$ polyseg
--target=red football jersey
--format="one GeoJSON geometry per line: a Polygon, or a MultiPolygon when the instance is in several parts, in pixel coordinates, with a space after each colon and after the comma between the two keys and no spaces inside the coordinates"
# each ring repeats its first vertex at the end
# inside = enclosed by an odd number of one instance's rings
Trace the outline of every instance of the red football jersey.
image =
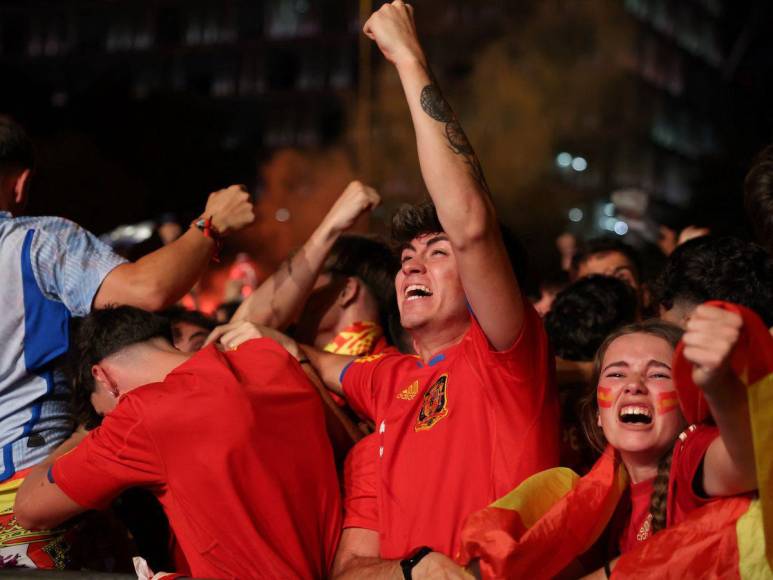
{"type": "Polygon", "coordinates": [[[344,528],[363,528],[378,531],[379,527],[377,496],[377,461],[379,445],[379,439],[378,434],[372,433],[363,438],[354,445],[347,455],[344,466],[344,528]]]}
{"type": "MultiPolygon", "coordinates": [[[[700,425],[687,428],[676,442],[669,478],[669,487],[667,525],[671,526],[680,523],[693,511],[719,498],[705,497],[697,494],[694,485],[694,481],[710,444],[719,436],[719,431],[715,426],[700,425]]],[[[627,513],[619,541],[619,548],[621,554],[633,549],[641,542],[650,538],[652,534],[651,530],[650,503],[654,480],[650,479],[630,486],[630,508],[627,513]]]]}
{"type": "Polygon", "coordinates": [[[259,339],[244,343],[235,351],[223,353],[209,346],[172,371],[163,382],[140,387],[122,396],[116,409],[76,449],[57,460],[52,470],[56,483],[72,499],[86,508],[104,509],[123,489],[132,486],[148,486],[160,499],[185,561],[177,561],[177,571],[194,577],[223,578],[318,578],[327,576],[336,549],[341,523],[339,490],[330,444],[327,437],[320,397],[297,362],[273,340],[259,339]]]}
{"type": "MultiPolygon", "coordinates": [[[[384,354],[357,359],[342,372],[342,384],[349,403],[360,414],[376,422],[378,445],[361,444],[364,449],[372,448],[374,486],[359,484],[362,493],[357,507],[366,528],[373,519],[373,510],[366,510],[367,490],[376,489],[381,558],[403,558],[422,544],[453,557],[459,548],[461,526],[466,517],[507,493],[528,476],[558,464],[559,416],[551,356],[541,320],[531,307],[527,305],[523,330],[514,345],[505,352],[494,351],[474,318],[462,341],[424,363],[416,355],[384,354]]],[[[353,464],[368,477],[367,458],[357,455],[353,464]]],[[[347,526],[360,528],[347,512],[347,526]]]]}

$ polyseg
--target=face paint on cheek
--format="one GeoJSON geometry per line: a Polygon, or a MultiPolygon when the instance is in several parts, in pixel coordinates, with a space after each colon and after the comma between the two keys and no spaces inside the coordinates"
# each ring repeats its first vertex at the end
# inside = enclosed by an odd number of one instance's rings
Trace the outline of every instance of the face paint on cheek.
{"type": "Polygon", "coordinates": [[[612,390],[613,389],[601,386],[598,386],[597,391],[597,398],[598,404],[600,408],[611,408],[613,399],[612,394],[612,390]]]}
{"type": "Polygon", "coordinates": [[[670,391],[658,394],[657,399],[656,410],[659,415],[662,415],[673,411],[679,407],[679,400],[676,390],[670,391]]]}

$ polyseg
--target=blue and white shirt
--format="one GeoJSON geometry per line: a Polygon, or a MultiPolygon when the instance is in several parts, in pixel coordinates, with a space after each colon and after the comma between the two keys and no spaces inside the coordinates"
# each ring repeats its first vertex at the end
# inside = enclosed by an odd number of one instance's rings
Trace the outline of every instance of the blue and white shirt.
{"type": "Polygon", "coordinates": [[[56,368],[59,359],[69,348],[69,321],[72,316],[83,316],[90,312],[93,299],[103,280],[111,270],[126,261],[94,236],[71,221],[56,217],[30,217],[14,218],[9,212],[0,212],[0,482],[10,478],[17,471],[39,463],[72,432],[73,425],[69,410],[69,388],[56,368]]]}

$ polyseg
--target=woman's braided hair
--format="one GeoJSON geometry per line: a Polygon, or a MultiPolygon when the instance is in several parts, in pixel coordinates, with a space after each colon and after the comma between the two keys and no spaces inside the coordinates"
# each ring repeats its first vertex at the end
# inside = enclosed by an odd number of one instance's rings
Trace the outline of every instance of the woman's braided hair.
{"type": "Polygon", "coordinates": [[[656,476],[653,483],[653,491],[651,496],[649,512],[652,516],[651,525],[651,534],[654,534],[666,527],[667,509],[667,501],[671,466],[673,454],[673,447],[666,454],[662,456],[659,462],[656,476]]]}

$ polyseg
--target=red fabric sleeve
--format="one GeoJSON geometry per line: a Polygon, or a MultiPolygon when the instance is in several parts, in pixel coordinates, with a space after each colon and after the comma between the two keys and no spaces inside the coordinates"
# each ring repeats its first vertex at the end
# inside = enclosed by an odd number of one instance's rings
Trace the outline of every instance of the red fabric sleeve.
{"type": "Polygon", "coordinates": [[[384,358],[384,354],[376,354],[355,359],[344,368],[341,374],[341,383],[347,402],[359,416],[375,422],[376,410],[376,403],[374,389],[374,378],[384,358]]]}
{"type": "Polygon", "coordinates": [[[691,512],[717,499],[698,495],[695,491],[694,482],[699,469],[702,465],[707,449],[719,435],[719,429],[713,426],[699,426],[693,431],[686,431],[687,435],[684,442],[678,441],[673,460],[671,476],[674,483],[673,498],[673,516],[669,524],[679,523],[691,512]]]}
{"type": "Polygon", "coordinates": [[[141,485],[159,485],[162,481],[162,470],[143,424],[141,406],[137,404],[136,397],[129,393],[116,409],[106,417],[101,426],[90,432],[76,448],[56,460],[52,469],[54,481],[67,496],[80,505],[89,509],[104,509],[109,506],[112,500],[126,488],[141,485]]]}
{"type": "Polygon", "coordinates": [[[379,531],[379,523],[377,499],[377,464],[378,440],[375,434],[371,434],[359,441],[351,450],[346,459],[344,469],[344,517],[343,528],[362,528],[379,531]]]}
{"type": "Polygon", "coordinates": [[[522,376],[525,370],[532,369],[536,361],[543,359],[547,360],[548,340],[542,321],[530,302],[526,300],[524,306],[524,320],[519,334],[512,346],[503,351],[496,351],[489,342],[483,330],[473,315],[471,332],[476,349],[482,358],[487,359],[514,375],[522,376]]]}

